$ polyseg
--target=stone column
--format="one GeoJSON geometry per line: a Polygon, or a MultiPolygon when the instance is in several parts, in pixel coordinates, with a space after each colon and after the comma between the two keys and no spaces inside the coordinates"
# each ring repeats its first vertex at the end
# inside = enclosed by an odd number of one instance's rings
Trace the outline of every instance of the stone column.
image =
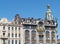
{"type": "Polygon", "coordinates": [[[20,31],[21,37],[20,35],[21,39],[20,37],[21,44],[24,44],[24,32],[23,27],[21,27],[20,31]]]}
{"type": "Polygon", "coordinates": [[[14,28],[14,39],[15,37],[15,26],[14,28]]]}
{"type": "Polygon", "coordinates": [[[52,44],[51,37],[52,37],[51,34],[51,30],[50,33],[50,44],[52,44]]]}
{"type": "Polygon", "coordinates": [[[20,31],[17,26],[17,38],[19,38],[19,31],[20,31]]]}
{"type": "Polygon", "coordinates": [[[31,44],[32,40],[31,42],[31,29],[30,31],[30,44],[31,44]]]}
{"type": "Polygon", "coordinates": [[[39,36],[38,32],[36,32],[36,36],[37,44],[39,44],[39,36]]]}
{"type": "Polygon", "coordinates": [[[56,43],[55,41],[56,44],[58,43],[57,39],[58,41],[57,37],[57,33],[55,31],[55,39],[56,43]]]}
{"type": "Polygon", "coordinates": [[[8,39],[4,42],[6,42],[6,44],[8,44],[8,39]]]}
{"type": "Polygon", "coordinates": [[[43,32],[44,38],[43,37],[44,43],[45,44],[46,44],[46,32],[43,32]]]}

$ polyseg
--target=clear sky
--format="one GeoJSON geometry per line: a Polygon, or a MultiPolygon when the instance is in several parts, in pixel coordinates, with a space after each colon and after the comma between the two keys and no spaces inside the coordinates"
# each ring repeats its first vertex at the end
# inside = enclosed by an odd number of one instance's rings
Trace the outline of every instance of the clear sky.
{"type": "Polygon", "coordinates": [[[47,9],[47,4],[50,4],[52,12],[55,18],[56,17],[58,20],[58,34],[60,39],[60,22],[59,24],[60,20],[59,17],[60,19],[60,0],[0,0],[0,18],[6,17],[8,20],[12,20],[17,13],[20,14],[21,17],[28,18],[29,17],[40,18],[44,19],[45,17],[45,16],[47,9]]]}

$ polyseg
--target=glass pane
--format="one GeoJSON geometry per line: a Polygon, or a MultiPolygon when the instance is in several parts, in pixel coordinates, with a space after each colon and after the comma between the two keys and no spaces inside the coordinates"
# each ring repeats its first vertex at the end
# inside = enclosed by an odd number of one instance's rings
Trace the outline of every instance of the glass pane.
{"type": "Polygon", "coordinates": [[[10,44],[10,40],[8,40],[8,44],[10,44]]]}

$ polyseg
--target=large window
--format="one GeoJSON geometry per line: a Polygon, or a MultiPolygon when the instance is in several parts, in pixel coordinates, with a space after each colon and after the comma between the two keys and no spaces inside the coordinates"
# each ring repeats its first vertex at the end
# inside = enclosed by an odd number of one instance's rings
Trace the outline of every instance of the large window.
{"type": "Polygon", "coordinates": [[[46,31],[46,43],[50,43],[50,32],[48,31],[46,31]]]}
{"type": "Polygon", "coordinates": [[[29,34],[29,30],[25,30],[25,34],[29,34]]]}
{"type": "Polygon", "coordinates": [[[43,41],[43,35],[39,35],[39,40],[41,40],[42,39],[43,41]]]}
{"type": "Polygon", "coordinates": [[[32,32],[33,35],[37,33],[36,32],[34,29],[32,32]]]}
{"type": "Polygon", "coordinates": [[[25,44],[28,44],[30,42],[29,39],[30,41],[29,36],[29,30],[25,30],[25,44]]]}
{"type": "Polygon", "coordinates": [[[19,36],[20,38],[20,34],[19,32],[19,36]]]}
{"type": "Polygon", "coordinates": [[[10,26],[8,26],[8,30],[10,30],[10,26]]]}
{"type": "Polygon", "coordinates": [[[15,30],[17,30],[17,27],[15,27],[15,30]]]}
{"type": "Polygon", "coordinates": [[[3,30],[5,30],[5,26],[3,26],[3,30]]]}
{"type": "Polygon", "coordinates": [[[10,44],[10,40],[8,40],[8,44],[10,44]]]}
{"type": "Polygon", "coordinates": [[[20,27],[18,27],[18,30],[20,30],[20,27]]]}
{"type": "Polygon", "coordinates": [[[50,39],[54,40],[55,36],[55,32],[53,30],[51,33],[52,38],[50,39]]]}
{"type": "Polygon", "coordinates": [[[14,34],[12,32],[12,37],[14,37],[14,34]]]}
{"type": "Polygon", "coordinates": [[[13,26],[12,29],[13,31],[13,26]]]}
{"type": "Polygon", "coordinates": [[[50,33],[53,35],[55,35],[55,32],[53,31],[50,33]]]}
{"type": "Polygon", "coordinates": [[[36,44],[36,31],[34,30],[32,30],[31,34],[32,33],[31,39],[32,41],[32,44],[36,44]]]}
{"type": "Polygon", "coordinates": [[[14,40],[12,40],[12,44],[14,44],[14,40]]]}
{"type": "Polygon", "coordinates": [[[46,31],[46,38],[49,38],[50,36],[50,35],[49,31],[46,31]]]}
{"type": "Polygon", "coordinates": [[[17,44],[17,40],[15,40],[15,44],[17,44]]]}
{"type": "Polygon", "coordinates": [[[15,33],[15,37],[17,37],[17,33],[15,33]]]}
{"type": "Polygon", "coordinates": [[[20,40],[19,39],[19,44],[20,44],[20,40]]]}

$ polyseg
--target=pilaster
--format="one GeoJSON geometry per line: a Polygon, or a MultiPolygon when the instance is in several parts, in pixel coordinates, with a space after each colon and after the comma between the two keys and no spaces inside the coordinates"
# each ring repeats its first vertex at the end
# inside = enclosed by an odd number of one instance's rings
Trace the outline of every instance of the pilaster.
{"type": "Polygon", "coordinates": [[[44,36],[43,41],[44,39],[44,44],[46,44],[46,32],[43,33],[44,36]]]}
{"type": "Polygon", "coordinates": [[[22,26],[20,30],[21,36],[20,35],[21,38],[21,44],[24,44],[24,31],[22,26]]]}

